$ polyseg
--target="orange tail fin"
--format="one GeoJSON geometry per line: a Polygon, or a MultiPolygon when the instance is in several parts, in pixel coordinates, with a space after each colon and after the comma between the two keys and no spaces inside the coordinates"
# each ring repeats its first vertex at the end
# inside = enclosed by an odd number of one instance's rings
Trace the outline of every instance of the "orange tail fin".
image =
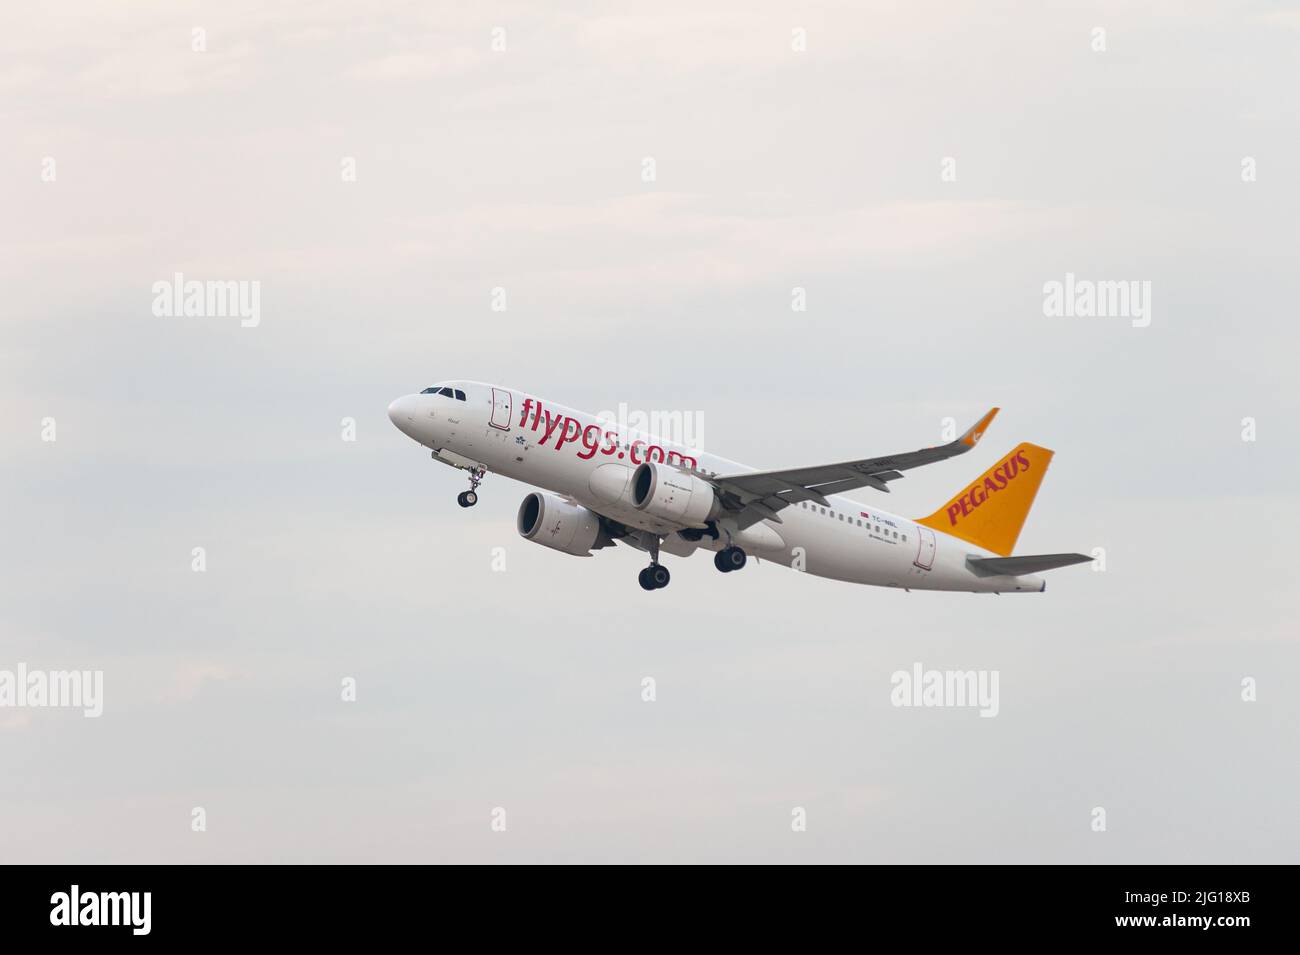
{"type": "Polygon", "coordinates": [[[930,517],[917,519],[919,523],[969,542],[1005,557],[1011,554],[1054,452],[1029,443],[1022,443],[930,517]]]}

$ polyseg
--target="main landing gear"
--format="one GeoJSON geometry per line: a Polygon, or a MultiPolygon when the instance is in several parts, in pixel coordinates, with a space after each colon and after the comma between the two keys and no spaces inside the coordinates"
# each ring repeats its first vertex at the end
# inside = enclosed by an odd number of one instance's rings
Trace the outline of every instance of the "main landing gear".
{"type": "Polygon", "coordinates": [[[486,468],[479,466],[468,469],[471,489],[458,495],[457,502],[462,507],[470,507],[475,505],[478,499],[476,491],[486,475],[486,468]]]}
{"type": "Polygon", "coordinates": [[[639,582],[642,588],[648,591],[666,587],[670,581],[670,574],[667,568],[660,564],[654,564],[643,569],[639,575],[639,582]]]}
{"type": "Polygon", "coordinates": [[[747,559],[745,552],[740,548],[735,546],[729,546],[716,553],[714,560],[716,568],[720,571],[725,573],[741,569],[745,566],[747,559]]]}
{"type": "Polygon", "coordinates": [[[663,588],[669,584],[671,576],[667,568],[659,563],[659,552],[661,540],[657,535],[645,534],[642,539],[651,555],[651,565],[643,569],[640,573],[638,579],[641,586],[644,590],[650,591],[663,588]]]}

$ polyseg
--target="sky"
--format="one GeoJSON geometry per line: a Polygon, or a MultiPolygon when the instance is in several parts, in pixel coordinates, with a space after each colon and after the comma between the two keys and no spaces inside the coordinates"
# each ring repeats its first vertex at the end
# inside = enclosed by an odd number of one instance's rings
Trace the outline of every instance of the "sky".
{"type": "Polygon", "coordinates": [[[1300,852],[1300,652],[1294,567],[1300,215],[1300,5],[1283,3],[609,3],[155,2],[14,7],[0,41],[0,443],[1,669],[102,671],[104,711],[0,706],[0,857],[9,862],[1293,863],[1300,852]],[[455,506],[466,480],[391,427],[391,399],[452,378],[499,382],[575,408],[683,411],[703,423],[706,450],[761,468],[797,467],[913,449],[1003,407],[978,449],[854,498],[911,517],[927,515],[1022,440],[1057,451],[1016,553],[1095,552],[1098,562],[1051,572],[1044,595],[905,593],[826,581],[767,564],[720,576],[706,555],[672,560],[672,587],[647,594],[635,582],[645,556],[623,545],[581,560],[524,542],[513,520],[527,487],[489,474],[473,510],[455,506]],[[1000,709],[894,707],[890,674],[925,669],[998,671],[1000,709]],[[175,276],[259,287],[258,318],[157,314],[155,285],[175,276]],[[1046,287],[1068,279],[1149,288],[1147,315],[1048,314],[1046,287]]]}

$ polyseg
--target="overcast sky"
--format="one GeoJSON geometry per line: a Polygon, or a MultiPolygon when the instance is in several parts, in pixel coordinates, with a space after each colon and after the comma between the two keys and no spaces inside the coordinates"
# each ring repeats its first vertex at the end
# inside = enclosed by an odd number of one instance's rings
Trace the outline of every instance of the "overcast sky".
{"type": "Polygon", "coordinates": [[[1300,268],[1300,7],[1283,3],[574,3],[562,13],[526,3],[158,2],[15,6],[0,37],[0,440],[4,441],[0,668],[102,669],[104,716],[57,709],[0,709],[0,857],[8,862],[475,861],[1294,862],[1300,849],[1300,677],[1295,569],[1300,268]],[[1022,439],[1057,450],[1016,552],[1105,551],[1104,573],[1085,565],[1051,573],[1045,595],[911,594],[824,581],[765,564],[722,577],[707,555],[671,561],[672,587],[645,594],[635,580],[645,556],[623,546],[580,560],[522,541],[513,526],[524,486],[490,475],[472,511],[455,506],[466,481],[391,427],[389,401],[448,377],[498,381],[574,407],[681,410],[702,416],[708,450],[760,467],[810,465],[937,444],[946,417],[963,429],[994,403],[1004,411],[976,451],[857,498],[910,517],[928,514],[1022,439]],[[890,706],[890,674],[914,666],[1000,672],[999,714],[890,706]],[[152,284],[186,278],[261,283],[260,321],[154,315],[152,284]],[[1077,279],[1151,283],[1150,319],[1044,315],[1044,283],[1077,279]]]}

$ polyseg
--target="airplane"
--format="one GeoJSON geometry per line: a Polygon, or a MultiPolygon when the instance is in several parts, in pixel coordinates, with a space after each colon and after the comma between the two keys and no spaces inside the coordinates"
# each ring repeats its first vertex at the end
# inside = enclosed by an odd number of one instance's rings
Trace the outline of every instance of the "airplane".
{"type": "Polygon", "coordinates": [[[392,401],[388,416],[400,431],[432,451],[432,459],[467,472],[470,488],[457,497],[462,508],[474,505],[486,474],[499,474],[542,489],[526,494],[517,512],[516,527],[522,538],[566,554],[585,557],[620,542],[647,553],[651,563],[640,572],[639,583],[648,592],[668,586],[671,574],[660,558],[664,553],[685,558],[699,550],[712,551],[716,568],[727,574],[745,568],[749,556],[835,580],[902,589],[986,593],[1044,592],[1042,572],[1094,559],[1081,553],[1010,556],[1054,451],[1022,442],[932,514],[911,520],[841,496],[862,487],[884,492],[907,471],[972,451],[1000,409],[994,408],[953,442],[915,451],[810,467],[761,471],[666,440],[635,433],[618,434],[615,423],[517,390],[477,381],[458,380],[432,386],[392,401]]]}

